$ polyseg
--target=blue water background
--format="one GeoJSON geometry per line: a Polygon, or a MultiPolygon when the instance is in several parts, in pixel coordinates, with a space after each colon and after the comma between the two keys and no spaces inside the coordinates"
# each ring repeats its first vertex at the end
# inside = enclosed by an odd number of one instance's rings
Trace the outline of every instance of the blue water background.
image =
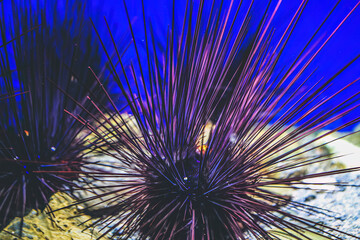
{"type": "MultiPolygon", "coordinates": [[[[316,72],[310,80],[309,86],[322,78],[327,79],[332,76],[346,64],[360,53],[360,7],[354,12],[314,60],[306,71],[304,77],[316,68],[316,72]]],[[[284,67],[289,66],[335,4],[337,1],[310,0],[307,5],[282,55],[275,71],[275,75],[284,67]]],[[[130,40],[128,24],[122,1],[116,0],[109,0],[97,1],[87,1],[85,16],[93,20],[97,29],[109,52],[114,51],[103,17],[107,18],[118,45],[124,46],[124,40],[130,40]]],[[[172,1],[160,0],[145,0],[144,5],[146,13],[146,22],[153,27],[157,38],[159,48],[165,46],[167,30],[172,18],[172,1]]],[[[141,0],[127,0],[126,4],[132,21],[136,40],[140,49],[140,56],[145,67],[146,60],[143,25],[142,7],[141,0]]],[[[274,43],[280,37],[301,1],[297,0],[283,0],[271,27],[275,28],[274,43]]],[[[341,1],[335,11],[317,35],[317,37],[326,37],[331,33],[357,2],[353,0],[341,1]]],[[[327,97],[351,81],[360,77],[360,61],[358,60],[348,68],[333,81],[333,85],[322,96],[327,97]]],[[[269,1],[255,1],[253,8],[250,33],[254,31],[269,1]]],[[[176,1],[175,16],[177,31],[180,29],[185,10],[186,1],[176,1]]],[[[360,84],[358,83],[327,104],[326,108],[330,108],[337,103],[360,90],[360,84]]],[[[360,116],[360,108],[326,128],[331,129],[360,116]]],[[[31,6],[44,6],[50,14],[54,7],[53,2],[49,1],[45,4],[41,1],[30,1],[31,6]]],[[[7,20],[11,19],[10,0],[4,0],[2,4],[7,20]]],[[[130,47],[123,60],[128,63],[132,60],[136,62],[134,49],[130,47]]],[[[65,11],[65,1],[57,1],[57,11],[63,18],[65,11]]],[[[240,14],[242,17],[251,1],[245,1],[240,14]]],[[[210,1],[205,1],[205,12],[209,12],[210,1]]],[[[111,93],[119,93],[119,88],[112,88],[111,93]]],[[[274,8],[276,1],[270,3],[270,9],[274,8]]],[[[352,130],[356,126],[354,125],[344,130],[352,130]]],[[[225,1],[225,8],[229,5],[229,1],[225,1]]],[[[103,53],[103,61],[106,62],[106,57],[103,53]]],[[[139,67],[135,62],[135,66],[139,72],[139,67]]],[[[143,68],[146,77],[147,69],[143,68]]],[[[10,31],[7,37],[11,38],[10,31]]],[[[237,21],[238,25],[242,18],[237,21]]],[[[120,98],[119,105],[122,102],[120,98]]]]}

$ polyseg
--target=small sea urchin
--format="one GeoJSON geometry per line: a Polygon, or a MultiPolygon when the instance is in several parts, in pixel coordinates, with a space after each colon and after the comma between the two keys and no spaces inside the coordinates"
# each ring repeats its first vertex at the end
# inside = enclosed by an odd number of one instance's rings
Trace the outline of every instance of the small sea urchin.
{"type": "MultiPolygon", "coordinates": [[[[275,75],[279,60],[306,5],[303,0],[277,41],[272,40],[273,33],[272,22],[281,1],[269,5],[245,54],[241,54],[243,64],[236,64],[236,58],[244,45],[251,13],[251,6],[240,12],[241,5],[231,1],[228,5],[214,1],[210,7],[204,0],[198,4],[188,1],[180,34],[176,34],[174,17],[168,32],[165,51],[158,49],[153,29],[146,19],[144,5],[142,9],[144,22],[143,50],[135,36],[128,11],[125,7],[137,60],[126,69],[119,53],[116,61],[111,60],[108,47],[103,44],[105,51],[108,56],[113,75],[127,102],[126,108],[120,111],[114,103],[111,109],[98,106],[102,117],[108,126],[100,130],[74,113],[69,113],[91,130],[98,139],[99,151],[116,159],[120,165],[109,166],[111,171],[94,171],[88,174],[94,178],[104,177],[110,191],[79,201],[91,203],[102,198],[102,206],[92,213],[99,217],[93,224],[102,227],[104,235],[112,232],[114,238],[125,239],[133,237],[138,239],[247,239],[251,236],[257,239],[278,239],[270,228],[276,228],[296,239],[311,239],[302,233],[304,229],[330,238],[341,239],[336,233],[357,237],[292,214],[287,210],[295,208],[310,212],[316,210],[310,206],[294,201],[268,187],[276,186],[294,188],[304,180],[359,170],[354,168],[289,177],[280,177],[275,174],[285,170],[294,169],[331,159],[328,155],[303,158],[302,154],[311,151],[320,138],[360,121],[360,115],[315,139],[307,139],[310,135],[359,108],[359,91],[328,108],[327,103],[351,87],[357,80],[347,82],[339,89],[323,98],[333,80],[359,57],[346,64],[335,74],[324,81],[309,84],[313,76],[311,64],[318,54],[359,4],[352,9],[327,37],[322,39],[317,37],[316,32],[291,64],[275,75]],[[125,113],[131,113],[130,119],[123,117],[125,113]],[[240,23],[240,27],[235,26],[235,22],[240,23]]],[[[119,52],[113,36],[114,52],[119,52]]],[[[96,106],[96,101],[90,101],[96,106]]]]}
{"type": "MultiPolygon", "coordinates": [[[[101,60],[92,36],[88,31],[93,28],[82,19],[83,9],[79,3],[66,4],[68,16],[62,19],[56,15],[48,15],[50,4],[44,6],[23,2],[23,6],[12,0],[12,8],[4,2],[0,3],[2,12],[0,26],[1,39],[0,56],[1,117],[0,122],[0,229],[4,228],[12,218],[19,216],[23,218],[27,211],[34,209],[43,209],[54,192],[63,189],[69,189],[74,185],[72,181],[78,177],[85,147],[84,137],[77,135],[84,128],[64,112],[64,108],[83,115],[82,109],[78,107],[76,103],[84,103],[90,90],[95,94],[97,90],[93,87],[98,83],[89,74],[88,66],[92,66],[98,72],[101,60]],[[11,9],[13,13],[9,19],[4,16],[5,9],[11,9]],[[74,16],[78,17],[81,21],[74,22],[74,16]],[[67,94],[63,94],[58,88],[66,90],[67,94]]],[[[87,111],[91,112],[95,109],[88,106],[87,111]]],[[[96,99],[101,102],[104,98],[100,96],[96,99]]],[[[19,230],[20,236],[22,232],[22,221],[19,230]]]]}

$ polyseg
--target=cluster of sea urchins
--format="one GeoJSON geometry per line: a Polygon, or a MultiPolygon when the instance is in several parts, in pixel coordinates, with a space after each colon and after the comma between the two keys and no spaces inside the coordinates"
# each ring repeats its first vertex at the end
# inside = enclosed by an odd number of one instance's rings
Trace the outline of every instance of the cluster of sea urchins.
{"type": "MultiPolygon", "coordinates": [[[[296,239],[310,239],[303,234],[304,229],[330,238],[341,239],[337,233],[357,237],[292,214],[287,210],[294,208],[310,212],[319,211],[271,190],[273,186],[292,188],[307,179],[355,171],[360,168],[345,169],[299,176],[281,178],[276,173],[329,160],[332,156],[315,156],[304,159],[303,154],[312,150],[318,139],[360,121],[358,117],[314,139],[308,140],[310,135],[356,110],[359,104],[358,93],[348,97],[326,110],[329,102],[352,86],[356,81],[350,81],[334,93],[324,98],[322,94],[326,92],[333,80],[355,60],[347,64],[329,79],[313,84],[312,74],[306,72],[313,60],[359,4],[354,7],[333,32],[316,45],[316,32],[291,64],[275,75],[280,57],[306,5],[306,0],[301,3],[278,40],[274,41],[272,23],[281,1],[269,5],[249,43],[248,32],[252,7],[247,7],[243,17],[240,4],[231,0],[230,4],[200,1],[198,5],[188,0],[180,32],[176,30],[175,8],[174,4],[172,22],[168,30],[165,47],[160,48],[153,28],[146,20],[144,5],[142,5],[144,36],[142,41],[136,38],[129,13],[125,5],[125,11],[132,39],[131,49],[136,55],[127,68],[114,38],[109,30],[113,48],[106,46],[99,33],[99,39],[108,58],[112,74],[126,101],[126,106],[118,106],[109,94],[96,70],[90,69],[102,90],[101,95],[108,98],[109,106],[97,99],[99,94],[90,94],[86,103],[73,97],[72,78],[63,86],[58,82],[54,84],[64,95],[35,95],[33,88],[22,87],[20,99],[30,95],[31,102],[18,101],[12,82],[11,71],[6,62],[1,63],[7,94],[4,98],[10,112],[1,123],[2,132],[12,132],[12,139],[3,134],[2,164],[18,166],[16,170],[9,168],[0,177],[14,177],[2,186],[0,212],[6,217],[12,204],[24,213],[25,208],[46,201],[48,192],[52,192],[72,180],[73,173],[83,172],[84,179],[91,187],[80,187],[99,194],[78,201],[78,205],[87,202],[89,207],[83,210],[95,217],[92,225],[100,227],[104,237],[110,233],[114,239],[247,239],[252,236],[258,239],[274,239],[278,238],[268,229],[275,228],[296,239]],[[103,162],[101,157],[92,163],[96,169],[83,168],[81,158],[84,145],[71,143],[81,128],[69,128],[75,124],[81,124],[93,133],[95,140],[90,143],[98,152],[112,157],[116,164],[103,162]],[[101,179],[106,185],[91,185],[91,179],[101,179]],[[37,109],[32,101],[44,101],[45,107],[37,109]],[[72,121],[63,116],[63,109],[78,122],[72,121]],[[28,186],[36,186],[36,190],[29,193],[28,186]],[[96,115],[87,109],[97,109],[96,115]],[[74,109],[68,108],[69,103],[74,104],[74,109]],[[32,184],[28,181],[38,181],[38,185],[32,184]],[[57,132],[62,136],[54,138],[57,132]]],[[[51,89],[45,80],[20,86],[41,86],[42,92],[51,89]]]]}
{"type": "Polygon", "coordinates": [[[276,75],[274,73],[281,55],[306,5],[306,0],[301,3],[278,40],[272,41],[273,32],[272,23],[281,1],[267,8],[250,44],[244,44],[247,37],[251,11],[249,6],[244,16],[240,16],[241,5],[231,1],[229,5],[213,1],[207,12],[203,10],[209,2],[201,1],[197,4],[189,0],[180,32],[175,29],[175,16],[168,30],[164,52],[158,48],[158,39],[147,19],[143,5],[142,11],[144,38],[137,40],[126,5],[125,10],[133,42],[132,48],[136,58],[127,69],[122,58],[118,53],[114,61],[108,52],[119,52],[116,42],[109,29],[114,48],[103,45],[109,60],[113,75],[127,102],[126,107],[120,110],[114,103],[111,108],[104,108],[91,101],[99,110],[106,124],[100,129],[74,114],[69,113],[97,136],[101,153],[115,158],[118,164],[106,167],[111,171],[92,172],[94,179],[103,176],[108,185],[108,191],[79,201],[94,205],[89,208],[97,218],[92,225],[101,227],[104,235],[111,233],[114,239],[246,239],[250,236],[260,239],[277,239],[271,228],[279,229],[295,239],[311,239],[303,234],[303,229],[329,238],[340,239],[339,233],[354,237],[341,231],[290,213],[288,209],[295,208],[310,212],[319,210],[292,200],[271,190],[270,186],[293,188],[308,179],[360,170],[355,168],[281,178],[276,173],[329,160],[331,156],[312,156],[304,159],[303,154],[314,149],[318,140],[359,121],[358,117],[310,141],[309,136],[353,111],[359,106],[358,92],[327,108],[330,101],[354,85],[356,80],[347,83],[334,93],[323,97],[333,80],[353,62],[347,63],[331,77],[313,84],[312,74],[306,71],[313,60],[360,3],[356,5],[331,33],[316,44],[316,32],[291,64],[276,75]],[[241,51],[242,60],[236,59],[241,51]]]}
{"type": "MultiPolygon", "coordinates": [[[[0,3],[2,13],[10,9],[13,14],[7,19],[3,13],[0,22],[1,37],[0,56],[0,79],[1,95],[0,106],[1,110],[0,127],[0,229],[4,228],[14,217],[21,217],[21,223],[15,233],[21,236],[22,232],[23,218],[30,209],[44,209],[51,195],[60,190],[70,190],[74,185],[72,181],[77,178],[83,164],[83,152],[86,147],[85,134],[78,135],[84,127],[65,113],[64,109],[77,113],[84,117],[94,111],[93,105],[86,106],[86,98],[91,92],[95,94],[97,82],[88,69],[89,65],[100,72],[100,56],[97,45],[94,45],[94,36],[90,34],[92,27],[89,21],[83,21],[84,10],[80,3],[65,4],[67,17],[61,20],[60,16],[49,13],[49,6],[57,6],[50,3],[44,6],[23,2],[11,1],[12,5],[8,2],[0,3]],[[85,104],[85,112],[78,104],[85,104]],[[66,91],[65,95],[59,89],[66,91]]],[[[104,98],[101,94],[97,99],[100,104],[104,98]]]]}

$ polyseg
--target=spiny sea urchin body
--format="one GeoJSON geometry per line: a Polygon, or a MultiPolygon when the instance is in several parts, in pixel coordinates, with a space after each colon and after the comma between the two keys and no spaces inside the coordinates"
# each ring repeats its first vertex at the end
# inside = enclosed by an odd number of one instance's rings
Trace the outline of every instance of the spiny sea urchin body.
{"type": "MultiPolygon", "coordinates": [[[[96,178],[104,177],[104,181],[109,183],[109,191],[81,201],[90,203],[97,199],[104,199],[100,208],[93,213],[100,218],[93,225],[101,226],[104,234],[112,232],[114,238],[160,239],[245,239],[252,237],[259,239],[276,239],[275,233],[267,230],[276,228],[296,239],[310,239],[303,234],[304,229],[331,238],[342,239],[328,230],[342,232],[290,213],[288,209],[295,208],[314,213],[319,210],[292,200],[270,189],[274,186],[294,188],[304,180],[359,170],[354,168],[282,178],[275,174],[285,170],[294,169],[332,159],[329,155],[303,158],[302,154],[309,152],[319,139],[359,121],[360,115],[315,139],[306,139],[317,131],[359,108],[359,91],[327,109],[326,104],[352,86],[358,80],[350,81],[335,92],[323,97],[333,80],[347,68],[356,58],[323,82],[319,81],[313,85],[308,84],[313,75],[305,71],[344,21],[340,22],[333,32],[316,44],[310,39],[293,62],[276,75],[274,71],[307,1],[301,3],[279,39],[274,42],[271,24],[281,1],[267,9],[241,65],[236,65],[235,59],[247,34],[251,8],[247,8],[242,18],[238,15],[241,5],[231,1],[227,8],[213,0],[208,15],[202,13],[207,2],[201,0],[198,5],[188,1],[181,32],[176,36],[173,21],[168,31],[165,51],[161,52],[156,47],[156,41],[151,26],[147,23],[143,6],[145,54],[141,51],[132,27],[129,14],[125,8],[134,44],[133,49],[136,54],[136,61],[126,70],[121,55],[113,62],[105,46],[115,80],[127,101],[127,106],[120,111],[113,103],[112,108],[99,108],[103,118],[109,126],[100,131],[75,113],[70,114],[92,131],[97,138],[100,151],[118,160],[119,166],[109,166],[113,171],[94,171],[88,174],[96,178]],[[238,18],[242,19],[239,29],[233,26],[238,18]],[[118,116],[107,117],[107,112],[115,112],[118,116]],[[131,120],[123,117],[125,113],[131,113],[131,120]]],[[[345,21],[360,2],[344,17],[345,21]]],[[[114,51],[118,51],[114,40],[114,51]]]]}
{"type": "MultiPolygon", "coordinates": [[[[85,102],[90,90],[96,95],[96,80],[90,75],[89,66],[100,72],[100,59],[94,39],[90,33],[91,25],[85,21],[74,22],[74,16],[81,18],[84,10],[79,3],[66,4],[68,16],[61,20],[56,14],[52,15],[54,9],[49,10],[51,4],[43,6],[25,2],[19,3],[12,0],[11,7],[9,2],[0,2],[1,10],[10,9],[14,13],[9,20],[4,13],[1,18],[0,83],[2,99],[0,101],[1,112],[0,125],[0,229],[6,226],[11,219],[17,216],[22,218],[30,209],[44,209],[51,195],[61,189],[70,190],[74,184],[72,180],[77,179],[83,163],[83,152],[86,147],[85,134],[79,135],[83,127],[65,113],[64,108],[85,116],[85,111],[76,105],[85,102]],[[64,95],[59,89],[68,92],[64,95]]],[[[95,110],[89,106],[86,113],[90,113],[95,110]]],[[[96,99],[101,102],[105,99],[100,96],[96,99]]],[[[18,233],[22,233],[21,225],[18,233]]]]}

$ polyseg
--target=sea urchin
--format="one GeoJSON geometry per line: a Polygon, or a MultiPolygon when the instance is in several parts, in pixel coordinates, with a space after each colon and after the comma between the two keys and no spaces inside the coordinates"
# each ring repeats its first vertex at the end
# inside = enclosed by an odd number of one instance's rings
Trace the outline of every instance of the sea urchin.
{"type": "MultiPolygon", "coordinates": [[[[19,233],[22,233],[23,218],[30,209],[44,209],[51,195],[60,190],[70,190],[74,184],[72,180],[77,179],[83,160],[84,151],[86,143],[83,135],[78,135],[84,127],[71,118],[63,111],[66,108],[79,114],[85,114],[77,104],[85,102],[90,89],[95,94],[97,81],[89,75],[88,66],[90,65],[99,72],[101,58],[90,34],[91,26],[82,21],[74,22],[74,16],[81,17],[84,10],[79,3],[66,4],[68,17],[62,19],[56,15],[49,14],[49,6],[56,6],[51,4],[44,6],[23,2],[23,5],[13,0],[11,7],[4,2],[0,3],[2,14],[0,26],[1,39],[0,54],[0,93],[1,97],[0,104],[1,109],[0,128],[0,229],[4,228],[10,220],[17,216],[21,218],[19,233]],[[11,19],[6,18],[5,9],[12,9],[11,19]],[[58,88],[66,89],[67,94],[63,94],[58,88]]],[[[89,105],[86,112],[95,110],[89,105]]],[[[100,102],[105,98],[100,97],[96,99],[100,102]]]]}
{"type": "MultiPolygon", "coordinates": [[[[165,51],[159,51],[152,27],[146,19],[144,6],[143,10],[144,27],[143,50],[135,36],[128,11],[125,7],[133,42],[133,50],[136,54],[136,61],[131,63],[129,69],[125,68],[121,56],[114,62],[108,53],[110,49],[102,43],[109,59],[113,75],[127,102],[126,108],[120,111],[114,103],[111,109],[99,107],[99,113],[108,126],[100,129],[74,114],[69,113],[91,130],[98,139],[99,151],[116,159],[120,166],[107,166],[113,169],[109,172],[101,171],[89,173],[95,178],[104,177],[104,181],[109,183],[107,192],[80,201],[90,203],[97,199],[104,199],[100,208],[92,213],[100,217],[93,224],[102,227],[104,234],[112,232],[114,238],[163,239],[246,239],[250,236],[260,239],[277,239],[269,229],[276,227],[296,239],[311,239],[303,234],[303,229],[341,240],[336,234],[342,232],[290,213],[288,209],[295,208],[305,211],[316,211],[312,207],[296,202],[281,194],[275,193],[269,186],[292,188],[308,179],[354,171],[360,168],[337,170],[291,177],[279,177],[276,173],[290,169],[294,169],[331,159],[329,155],[304,158],[302,154],[310,152],[321,138],[359,121],[359,116],[314,139],[307,138],[317,131],[355,110],[359,105],[359,91],[328,108],[328,103],[353,85],[357,80],[351,81],[333,93],[323,98],[333,80],[347,68],[356,58],[346,65],[330,78],[310,84],[313,74],[307,72],[314,59],[359,4],[359,2],[328,36],[323,39],[316,37],[316,32],[291,64],[275,75],[279,59],[306,5],[306,1],[302,1],[279,39],[273,40],[274,30],[271,25],[281,1],[268,6],[250,44],[244,44],[247,37],[251,11],[249,6],[241,18],[241,4],[212,1],[210,8],[204,0],[196,4],[190,0],[187,5],[181,31],[177,34],[175,28],[175,17],[169,28],[165,51]],[[241,54],[241,65],[237,60],[240,50],[247,54],[241,54]],[[130,118],[122,117],[129,112],[130,118]],[[204,7],[209,7],[205,14],[204,7]]],[[[113,36],[114,52],[119,52],[113,36]]],[[[96,101],[90,101],[96,106],[96,101]]]]}

